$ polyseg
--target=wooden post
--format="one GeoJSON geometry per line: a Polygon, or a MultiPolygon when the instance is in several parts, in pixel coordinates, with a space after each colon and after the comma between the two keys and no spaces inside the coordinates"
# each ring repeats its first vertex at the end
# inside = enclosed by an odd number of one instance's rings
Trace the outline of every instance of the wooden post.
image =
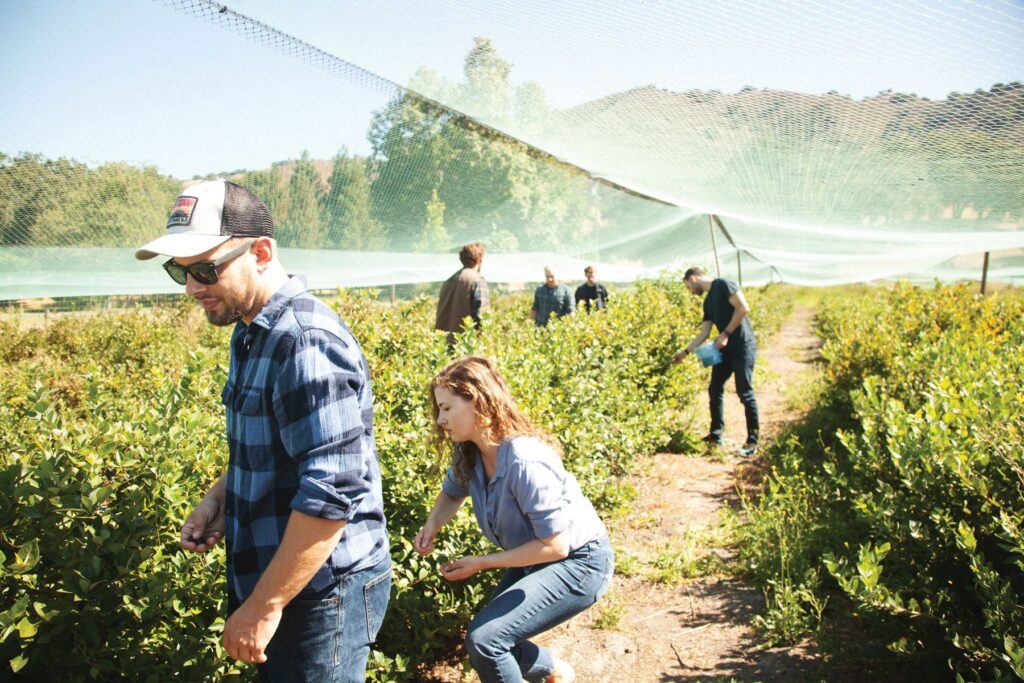
{"type": "Polygon", "coordinates": [[[709,225],[716,267],[716,277],[721,278],[721,272],[715,234],[715,226],[713,213],[708,215],[709,221],[709,225]]]}
{"type": "Polygon", "coordinates": [[[392,306],[396,306],[396,286],[393,282],[391,285],[391,302],[392,306]]]}
{"type": "Polygon", "coordinates": [[[742,273],[741,257],[741,253],[738,248],[736,251],[737,264],[738,276],[738,283],[741,288],[743,284],[742,273]]]}
{"type": "Polygon", "coordinates": [[[990,252],[984,252],[983,268],[981,282],[980,292],[983,296],[986,291],[987,276],[989,264],[989,260],[990,252]]]}

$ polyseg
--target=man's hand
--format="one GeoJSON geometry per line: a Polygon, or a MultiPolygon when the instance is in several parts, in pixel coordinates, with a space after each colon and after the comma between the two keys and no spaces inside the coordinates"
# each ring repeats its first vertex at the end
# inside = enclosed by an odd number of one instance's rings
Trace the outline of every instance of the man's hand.
{"type": "Polygon", "coordinates": [[[445,579],[451,581],[463,580],[486,568],[480,558],[475,556],[467,556],[442,565],[442,574],[445,579]]]}
{"type": "Polygon", "coordinates": [[[729,336],[727,333],[723,332],[715,339],[714,346],[716,349],[721,350],[727,346],[729,338],[729,336]]]}
{"type": "Polygon", "coordinates": [[[261,614],[248,600],[240,606],[226,621],[222,635],[221,644],[232,658],[246,662],[263,663],[267,661],[264,651],[278,628],[282,615],[280,609],[261,614]]]}
{"type": "Polygon", "coordinates": [[[436,536],[437,530],[429,525],[425,525],[415,536],[413,542],[415,551],[422,556],[428,555],[433,549],[436,536]]]}
{"type": "Polygon", "coordinates": [[[676,364],[680,363],[691,351],[687,348],[684,348],[673,356],[672,363],[676,364]]]}
{"type": "Polygon", "coordinates": [[[220,541],[224,534],[225,524],[223,505],[209,496],[202,501],[188,517],[184,523],[181,532],[181,545],[184,549],[203,554],[220,541]]]}

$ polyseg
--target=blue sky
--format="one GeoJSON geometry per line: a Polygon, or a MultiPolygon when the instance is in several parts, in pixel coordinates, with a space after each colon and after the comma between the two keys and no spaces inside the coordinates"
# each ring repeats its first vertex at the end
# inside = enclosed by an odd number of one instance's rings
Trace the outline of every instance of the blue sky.
{"type": "MultiPolygon", "coordinates": [[[[444,5],[393,0],[310,0],[301,3],[238,0],[227,5],[395,82],[405,83],[418,65],[427,65],[455,81],[474,35],[492,37],[500,54],[513,63],[513,82],[538,81],[554,104],[568,106],[647,83],[675,90],[698,88],[734,92],[745,85],[818,93],[834,89],[858,98],[889,89],[938,98],[953,90],[965,91],[1024,78],[1024,3],[987,0],[973,2],[825,0],[811,1],[682,3],[671,0],[630,0],[550,3],[537,0],[451,0],[444,5]]],[[[308,149],[314,158],[328,158],[342,146],[366,154],[369,114],[386,102],[382,91],[321,72],[161,3],[141,0],[0,0],[0,74],[4,92],[0,107],[0,153],[28,151],[98,163],[116,161],[154,164],[163,172],[182,177],[241,168],[260,168],[308,149]]]]}

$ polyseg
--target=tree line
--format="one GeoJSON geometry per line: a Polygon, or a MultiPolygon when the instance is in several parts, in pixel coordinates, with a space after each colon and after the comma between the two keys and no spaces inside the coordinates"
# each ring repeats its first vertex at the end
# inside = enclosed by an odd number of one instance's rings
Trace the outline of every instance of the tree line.
{"type": "MultiPolygon", "coordinates": [[[[647,87],[620,93],[567,110],[551,109],[537,84],[512,85],[511,66],[487,39],[478,38],[465,59],[462,80],[455,84],[423,66],[389,103],[373,114],[367,132],[372,152],[365,158],[341,149],[332,160],[314,160],[304,151],[298,159],[276,162],[268,169],[215,174],[245,185],[265,199],[275,218],[282,247],[441,252],[469,240],[482,239],[492,251],[559,250],[597,242],[597,234],[625,233],[642,225],[650,202],[602,188],[574,169],[496,130],[506,130],[593,147],[605,133],[645,112],[644,127],[680,149],[678,173],[688,194],[712,206],[733,207],[766,219],[820,209],[820,222],[839,215],[887,222],[968,216],[1021,218],[1024,187],[1007,181],[1007,167],[1024,164],[1024,85],[1016,82],[934,101],[889,91],[857,102],[837,93],[809,95],[746,87],[734,95],[711,91],[666,92],[647,87]]],[[[0,153],[0,246],[33,245],[125,246],[150,237],[184,184],[151,168],[110,162],[94,168],[73,160],[24,153],[14,158],[0,153]]],[[[623,147],[610,153],[629,154],[629,140],[618,141],[623,147]]]]}

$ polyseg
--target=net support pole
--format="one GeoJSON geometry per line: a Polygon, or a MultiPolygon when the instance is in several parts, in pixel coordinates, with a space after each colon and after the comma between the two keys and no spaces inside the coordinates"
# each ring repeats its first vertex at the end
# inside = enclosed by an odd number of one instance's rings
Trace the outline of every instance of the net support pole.
{"type": "Polygon", "coordinates": [[[713,213],[708,215],[709,221],[709,228],[713,249],[715,259],[716,271],[716,276],[720,278],[721,276],[721,270],[719,260],[719,256],[717,248],[717,243],[715,235],[715,225],[713,213]]]}
{"type": "Polygon", "coordinates": [[[392,282],[390,289],[390,294],[391,302],[392,306],[396,305],[396,285],[392,282]]]}
{"type": "Polygon", "coordinates": [[[983,296],[986,291],[987,278],[989,263],[990,252],[986,251],[984,254],[982,274],[980,292],[983,296]]]}
{"type": "Polygon", "coordinates": [[[719,217],[714,214],[709,214],[709,218],[713,244],[715,248],[716,266],[719,270],[719,277],[721,277],[720,267],[718,261],[718,256],[714,233],[714,229],[716,225],[731,245],[736,251],[737,265],[739,284],[742,287],[742,273],[740,259],[740,249],[719,217]]]}

